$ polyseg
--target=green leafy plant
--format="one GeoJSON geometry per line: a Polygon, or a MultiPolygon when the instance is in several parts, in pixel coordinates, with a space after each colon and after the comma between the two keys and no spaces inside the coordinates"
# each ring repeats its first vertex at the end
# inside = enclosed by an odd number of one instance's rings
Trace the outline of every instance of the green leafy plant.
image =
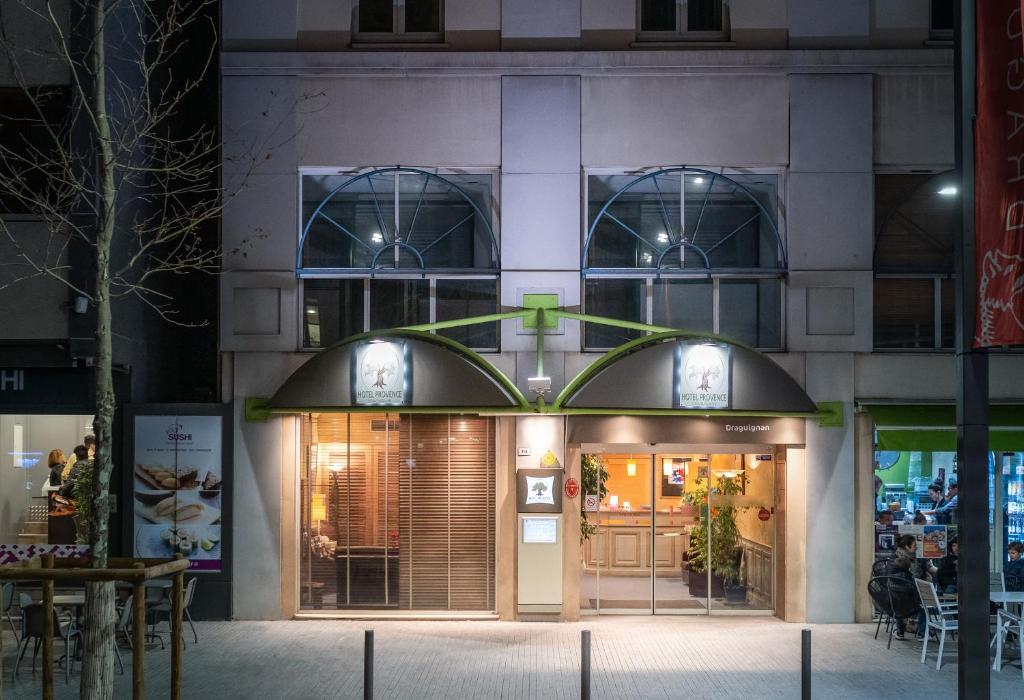
{"type": "MultiPolygon", "coordinates": [[[[741,565],[736,555],[740,535],[735,519],[736,513],[747,508],[727,504],[715,506],[708,514],[708,478],[695,479],[696,488],[683,496],[684,502],[699,509],[700,515],[699,522],[690,530],[690,547],[688,553],[689,569],[695,573],[703,573],[707,570],[709,559],[712,573],[722,578],[726,584],[735,585],[742,581],[741,565]],[[708,533],[710,524],[710,550],[708,533]]],[[[716,476],[715,495],[731,496],[741,494],[748,477],[741,473],[733,477],[716,476]]]]}
{"type": "MultiPolygon", "coordinates": [[[[597,454],[583,454],[581,458],[581,489],[583,494],[597,494],[599,502],[603,500],[607,493],[606,485],[609,475],[604,466],[601,456],[597,454]]],[[[597,531],[597,524],[589,522],[587,513],[584,509],[584,499],[580,498],[580,505],[581,517],[580,521],[581,531],[580,535],[581,543],[589,539],[597,531]]]]}
{"type": "Polygon", "coordinates": [[[94,497],[95,461],[90,459],[80,462],[75,475],[74,487],[76,536],[78,544],[90,544],[90,536],[95,520],[94,497]]]}

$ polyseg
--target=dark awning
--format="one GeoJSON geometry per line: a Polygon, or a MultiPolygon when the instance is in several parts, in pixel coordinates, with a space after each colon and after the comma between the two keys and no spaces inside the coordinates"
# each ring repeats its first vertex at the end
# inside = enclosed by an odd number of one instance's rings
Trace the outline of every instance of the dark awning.
{"type": "MultiPolygon", "coordinates": [[[[904,451],[956,451],[956,413],[954,405],[922,404],[871,404],[862,406],[871,416],[876,428],[878,448],[883,450],[904,451]]],[[[1024,405],[994,405],[989,407],[989,449],[997,451],[1024,451],[1024,405]]]]}
{"type": "Polygon", "coordinates": [[[570,412],[608,410],[635,412],[723,413],[757,415],[814,415],[818,409],[797,382],[783,369],[762,353],[719,337],[678,331],[670,331],[647,336],[626,344],[608,353],[576,377],[556,399],[554,406],[570,412]]]}
{"type": "Polygon", "coordinates": [[[269,401],[267,407],[274,412],[324,411],[335,410],[395,410],[424,411],[437,410],[466,412],[502,410],[529,410],[524,397],[508,379],[473,351],[445,337],[419,331],[391,330],[353,336],[319,353],[292,374],[269,401]]]}

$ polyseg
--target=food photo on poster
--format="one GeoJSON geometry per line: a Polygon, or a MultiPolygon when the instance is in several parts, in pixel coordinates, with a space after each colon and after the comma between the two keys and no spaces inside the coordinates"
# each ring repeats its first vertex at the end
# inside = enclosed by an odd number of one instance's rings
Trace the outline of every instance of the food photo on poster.
{"type": "Polygon", "coordinates": [[[190,570],[219,571],[221,564],[221,537],[223,481],[222,470],[222,425],[220,416],[136,416],[134,420],[134,555],[141,557],[167,557],[180,553],[190,561],[190,570]]]}

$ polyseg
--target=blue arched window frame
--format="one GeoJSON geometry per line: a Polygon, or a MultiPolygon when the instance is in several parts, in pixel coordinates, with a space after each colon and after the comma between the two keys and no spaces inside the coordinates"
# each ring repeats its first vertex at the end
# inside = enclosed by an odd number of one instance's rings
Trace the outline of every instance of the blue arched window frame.
{"type": "MultiPolygon", "coordinates": [[[[383,167],[354,169],[313,167],[300,169],[300,216],[296,254],[296,276],[299,280],[302,303],[302,348],[313,349],[325,347],[322,343],[310,344],[307,314],[319,314],[319,307],[312,309],[307,301],[307,285],[333,280],[339,284],[362,284],[363,304],[349,310],[362,318],[350,331],[363,332],[378,328],[373,322],[373,290],[378,283],[406,284],[429,290],[421,298],[428,297],[428,312],[415,321],[419,323],[448,319],[440,317],[439,287],[452,288],[456,285],[478,285],[494,289],[494,311],[498,305],[498,279],[500,272],[500,248],[495,228],[497,173],[490,170],[435,170],[396,165],[383,167]],[[427,264],[426,256],[429,250],[451,234],[473,217],[488,248],[485,256],[490,264],[485,267],[447,267],[427,264]],[[318,220],[326,221],[337,236],[343,236],[372,255],[370,266],[305,265],[303,254],[314,224],[318,220]],[[428,186],[440,184],[458,201],[468,205],[471,213],[427,242],[410,240],[415,229],[428,186]],[[379,223],[380,242],[364,240],[352,226],[329,215],[324,209],[337,196],[350,190],[360,183],[369,183],[369,191],[379,223]],[[406,231],[400,231],[398,211],[400,193],[397,189],[397,178],[405,174],[423,176],[423,185],[406,231]],[[346,178],[323,196],[307,216],[302,189],[306,176],[329,176],[346,178]],[[490,178],[488,201],[478,202],[455,181],[455,175],[486,176],[490,178]],[[382,175],[396,178],[395,199],[379,198],[373,186],[373,179],[382,175]],[[388,219],[394,216],[393,227],[383,220],[389,207],[394,209],[388,219]]],[[[495,342],[482,345],[467,343],[477,351],[497,351],[499,343],[495,329],[495,342]]],[[[457,329],[443,334],[464,342],[457,329]]]]}
{"type": "MultiPolygon", "coordinates": [[[[589,178],[633,175],[631,179],[605,200],[594,216],[585,222],[581,250],[581,290],[586,312],[602,315],[598,309],[587,308],[587,280],[646,280],[644,292],[648,300],[638,320],[657,324],[653,311],[651,286],[659,281],[678,280],[709,280],[713,287],[713,327],[706,329],[721,333],[720,284],[743,280],[776,280],[779,292],[777,342],[767,344],[751,343],[767,350],[781,350],[784,345],[784,281],[789,266],[783,233],[780,228],[781,211],[777,205],[773,212],[745,185],[735,178],[748,175],[776,177],[774,202],[782,201],[782,171],[772,169],[759,171],[729,171],[724,168],[715,171],[704,168],[682,165],[635,171],[617,171],[598,169],[587,172],[588,190],[586,211],[590,212],[589,178]],[[697,240],[702,220],[711,204],[710,197],[716,183],[726,183],[756,207],[755,215],[709,245],[697,240]],[[752,223],[755,217],[760,223],[759,234],[773,243],[777,252],[776,263],[752,268],[715,267],[709,257],[714,250],[752,223]],[[666,240],[660,243],[651,240],[617,217],[613,211],[615,204],[632,189],[642,183],[653,187],[665,230],[666,240]],[[676,177],[683,188],[687,177],[704,179],[707,185],[691,236],[687,237],[683,220],[673,227],[659,179],[667,176],[676,177]],[[639,247],[648,251],[643,257],[647,264],[628,267],[605,267],[590,264],[591,247],[602,223],[608,221],[620,235],[636,240],[639,247]],[[673,267],[669,264],[684,258],[687,254],[699,264],[673,267]]],[[[584,350],[606,350],[609,345],[589,343],[584,332],[584,350]]],[[[679,216],[685,216],[682,206],[686,194],[678,194],[679,216]]]]}

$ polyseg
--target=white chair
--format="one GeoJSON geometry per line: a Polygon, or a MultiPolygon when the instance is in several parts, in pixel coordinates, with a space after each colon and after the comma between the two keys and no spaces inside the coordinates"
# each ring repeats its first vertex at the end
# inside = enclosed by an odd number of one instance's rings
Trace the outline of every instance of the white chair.
{"type": "Polygon", "coordinates": [[[922,648],[921,663],[925,662],[929,640],[929,633],[933,630],[939,635],[939,646],[936,666],[937,670],[941,668],[946,632],[958,632],[957,603],[953,602],[944,603],[940,601],[933,584],[921,579],[914,579],[925,613],[926,627],[924,631],[924,639],[922,648]]]}
{"type": "MultiPolygon", "coordinates": [[[[1005,639],[1009,631],[1012,631],[1015,625],[1018,637],[1018,641],[1024,639],[1024,623],[1021,616],[1010,613],[1004,609],[998,610],[998,621],[996,639],[996,657],[992,668],[996,671],[1001,671],[1002,663],[1002,653],[1005,639]]],[[[1024,657],[1022,657],[1022,667],[1021,669],[1022,679],[1024,679],[1024,657]]]]}

